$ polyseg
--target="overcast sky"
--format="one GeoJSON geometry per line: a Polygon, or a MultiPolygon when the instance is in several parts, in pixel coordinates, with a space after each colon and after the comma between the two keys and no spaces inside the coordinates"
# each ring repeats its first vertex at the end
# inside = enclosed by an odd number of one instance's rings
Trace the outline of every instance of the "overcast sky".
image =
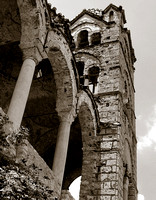
{"type": "Polygon", "coordinates": [[[137,61],[134,65],[136,69],[135,76],[136,102],[137,131],[138,145],[138,188],[140,195],[138,200],[156,200],[156,0],[90,0],[48,0],[52,5],[52,7],[57,7],[57,12],[61,12],[65,17],[71,20],[80,13],[83,9],[94,8],[104,9],[111,3],[117,6],[122,6],[125,11],[127,22],[128,23],[124,25],[131,31],[132,43],[134,48],[137,61]]]}

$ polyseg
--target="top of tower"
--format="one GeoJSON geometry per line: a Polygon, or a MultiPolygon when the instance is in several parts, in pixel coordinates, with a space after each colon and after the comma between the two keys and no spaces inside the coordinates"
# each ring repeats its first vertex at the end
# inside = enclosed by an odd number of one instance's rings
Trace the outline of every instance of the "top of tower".
{"type": "Polygon", "coordinates": [[[127,23],[126,22],[125,13],[121,6],[118,7],[112,4],[111,4],[108,6],[103,10],[99,9],[85,9],[70,22],[71,26],[73,24],[80,18],[84,15],[86,14],[90,16],[99,20],[107,22],[105,15],[108,15],[106,14],[112,11],[115,11],[121,13],[121,17],[123,21],[123,24],[127,23]]]}
{"type": "Polygon", "coordinates": [[[105,8],[107,9],[103,10],[102,15],[103,13],[103,17],[106,13],[110,12],[110,10],[114,10],[121,13],[122,15],[123,22],[125,25],[126,21],[124,9],[122,9],[122,6],[120,6],[118,7],[113,4],[111,4],[107,7],[105,8]]]}

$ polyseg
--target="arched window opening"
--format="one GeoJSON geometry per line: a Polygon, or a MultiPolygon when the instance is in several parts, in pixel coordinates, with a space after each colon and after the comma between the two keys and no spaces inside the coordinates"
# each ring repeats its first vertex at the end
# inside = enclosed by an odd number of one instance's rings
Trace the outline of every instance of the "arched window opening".
{"type": "Polygon", "coordinates": [[[89,87],[92,93],[97,93],[98,87],[97,88],[98,84],[99,72],[99,67],[95,66],[94,66],[90,68],[89,67],[88,73],[89,83],[89,87]]]}
{"type": "Polygon", "coordinates": [[[110,22],[114,20],[114,12],[112,11],[110,11],[109,16],[109,20],[110,22]]]}
{"type": "Polygon", "coordinates": [[[88,36],[88,31],[86,30],[81,31],[78,35],[78,47],[81,48],[85,47],[89,45],[88,36]]]}
{"type": "Polygon", "coordinates": [[[72,182],[72,183],[69,188],[69,190],[71,194],[75,199],[75,200],[79,200],[80,185],[81,181],[81,176],[77,178],[72,182]]]}
{"type": "Polygon", "coordinates": [[[83,72],[84,74],[84,62],[78,61],[80,62],[75,63],[77,64],[77,68],[79,75],[80,80],[80,84],[84,85],[84,77],[83,72]]]}
{"type": "Polygon", "coordinates": [[[98,33],[93,33],[91,37],[91,43],[92,45],[96,45],[101,43],[101,36],[100,32],[96,32],[98,33]]]}

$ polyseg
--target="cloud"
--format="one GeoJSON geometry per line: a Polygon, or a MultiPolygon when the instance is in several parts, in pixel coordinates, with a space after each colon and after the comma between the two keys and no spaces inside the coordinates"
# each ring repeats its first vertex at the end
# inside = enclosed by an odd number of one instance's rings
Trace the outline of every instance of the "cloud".
{"type": "Polygon", "coordinates": [[[150,117],[147,121],[146,124],[148,132],[147,133],[145,136],[140,136],[138,139],[138,150],[143,150],[145,148],[150,147],[154,147],[155,151],[156,149],[156,105],[154,105],[154,108],[152,113],[150,117]]]}
{"type": "Polygon", "coordinates": [[[138,194],[138,200],[144,200],[145,199],[143,195],[142,194],[138,194]]]}

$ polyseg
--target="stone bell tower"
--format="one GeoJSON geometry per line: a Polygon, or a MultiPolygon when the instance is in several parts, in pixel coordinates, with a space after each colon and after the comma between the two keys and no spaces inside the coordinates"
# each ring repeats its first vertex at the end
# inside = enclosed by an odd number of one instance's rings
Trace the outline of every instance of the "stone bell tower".
{"type": "Polygon", "coordinates": [[[124,27],[126,20],[124,11],[121,6],[119,8],[111,4],[104,10],[84,10],[75,18],[71,22],[70,29],[75,42],[74,54],[76,59],[78,72],[80,77],[80,83],[83,88],[89,88],[93,95],[98,107],[100,122],[99,131],[93,136],[88,135],[83,140],[83,153],[82,176],[80,192],[80,200],[96,200],[137,200],[136,159],[136,142],[135,123],[134,100],[134,95],[135,91],[134,86],[134,72],[135,70],[133,65],[136,60],[132,45],[130,31],[124,27]]]}

